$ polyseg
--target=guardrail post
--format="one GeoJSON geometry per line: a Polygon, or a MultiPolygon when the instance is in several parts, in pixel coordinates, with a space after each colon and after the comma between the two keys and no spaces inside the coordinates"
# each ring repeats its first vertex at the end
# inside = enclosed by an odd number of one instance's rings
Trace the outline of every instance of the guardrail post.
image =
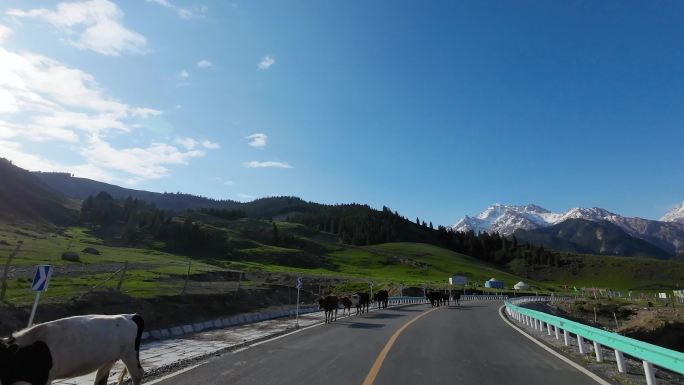
{"type": "Polygon", "coordinates": [[[655,371],[653,366],[650,362],[644,361],[643,360],[643,364],[646,380],[647,385],[656,385],[655,371]]]}
{"type": "Polygon", "coordinates": [[[551,325],[548,323],[546,324],[547,328],[547,334],[550,335],[551,335],[551,325]]]}
{"type": "Polygon", "coordinates": [[[569,346],[569,335],[568,331],[564,329],[563,331],[564,335],[564,342],[565,346],[569,346]]]}
{"type": "Polygon", "coordinates": [[[580,354],[585,354],[585,349],[584,340],[582,336],[578,334],[576,334],[577,338],[577,342],[580,354]]]}
{"type": "Polygon", "coordinates": [[[615,350],[615,356],[618,368],[619,373],[626,373],[626,370],[624,357],[622,352],[617,350],[615,350]]]}
{"type": "Polygon", "coordinates": [[[595,352],[596,360],[597,362],[601,362],[603,361],[603,357],[602,346],[598,343],[595,340],[594,343],[593,342],[595,352]]]}
{"type": "Polygon", "coordinates": [[[555,337],[557,340],[560,339],[559,333],[559,329],[558,326],[554,326],[555,336],[555,337]]]}

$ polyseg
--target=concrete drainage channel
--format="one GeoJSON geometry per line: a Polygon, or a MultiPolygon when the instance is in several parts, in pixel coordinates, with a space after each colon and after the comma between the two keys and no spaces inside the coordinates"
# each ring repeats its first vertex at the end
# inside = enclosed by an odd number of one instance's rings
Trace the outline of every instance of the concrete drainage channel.
{"type": "MultiPolygon", "coordinates": [[[[142,337],[143,341],[154,340],[161,340],[171,338],[175,338],[190,334],[198,333],[210,330],[254,323],[284,317],[295,316],[297,309],[282,309],[277,311],[252,313],[242,314],[226,318],[222,318],[189,324],[181,325],[168,328],[154,330],[143,332],[142,337]]],[[[319,311],[317,307],[299,308],[299,314],[301,315],[319,311]]]]}

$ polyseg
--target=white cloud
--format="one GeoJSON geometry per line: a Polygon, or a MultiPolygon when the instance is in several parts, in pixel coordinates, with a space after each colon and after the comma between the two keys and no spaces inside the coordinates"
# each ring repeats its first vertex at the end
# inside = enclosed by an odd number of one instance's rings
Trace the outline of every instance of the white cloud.
{"type": "Polygon", "coordinates": [[[271,66],[275,64],[275,59],[268,55],[264,56],[258,64],[258,68],[261,70],[268,70],[271,66]]]}
{"type": "Polygon", "coordinates": [[[175,139],[175,143],[182,145],[184,147],[189,150],[196,148],[199,143],[198,141],[192,138],[180,138],[180,137],[175,139]]]}
{"type": "Polygon", "coordinates": [[[205,149],[219,148],[218,144],[205,139],[199,140],[187,138],[185,143],[194,143],[192,148],[179,148],[166,143],[152,141],[148,146],[128,147],[124,144],[116,147],[108,143],[108,137],[116,133],[118,143],[125,143],[129,134],[145,124],[145,119],[160,115],[162,111],[147,107],[131,106],[108,95],[91,74],[43,56],[26,52],[16,53],[0,47],[0,155],[12,160],[22,167],[35,170],[72,172],[77,175],[111,182],[120,181],[134,183],[146,179],[163,177],[169,174],[171,165],[187,164],[191,159],[205,155],[205,149]],[[79,149],[76,153],[82,157],[75,163],[65,164],[30,153],[31,142],[38,142],[76,144],[79,149]]]}
{"type": "Polygon", "coordinates": [[[228,186],[233,186],[235,184],[234,181],[230,180],[225,180],[224,182],[223,180],[223,185],[228,186]]]}
{"type": "Polygon", "coordinates": [[[190,8],[176,6],[176,5],[167,0],[146,0],[149,2],[154,3],[167,8],[175,11],[179,17],[186,20],[202,18],[205,17],[208,10],[208,6],[202,6],[194,5],[190,8]]]}
{"type": "Polygon", "coordinates": [[[189,78],[190,75],[189,74],[186,70],[182,70],[179,74],[179,77],[186,79],[189,78]]]}
{"type": "Polygon", "coordinates": [[[10,28],[0,24],[0,44],[1,44],[11,35],[13,31],[10,28]]]}
{"type": "Polygon", "coordinates": [[[174,139],[174,142],[181,145],[187,149],[190,150],[200,147],[200,146],[206,149],[220,149],[220,144],[207,140],[198,140],[191,138],[179,138],[174,139]]]}
{"type": "Polygon", "coordinates": [[[6,10],[7,15],[13,18],[33,18],[46,21],[61,31],[69,44],[82,49],[91,50],[106,55],[117,56],[123,53],[141,54],[146,52],[146,38],[142,35],[125,27],[122,22],[124,15],[123,11],[114,3],[108,0],[91,0],[78,2],[60,2],[55,11],[44,8],[39,8],[27,10],[15,9],[6,10]]]}
{"type": "Polygon", "coordinates": [[[96,135],[89,137],[88,144],[80,152],[81,156],[86,159],[89,164],[106,169],[124,172],[131,175],[136,179],[156,179],[169,175],[168,165],[176,165],[187,164],[191,158],[203,156],[204,152],[200,150],[191,150],[183,151],[169,144],[156,142],[145,148],[134,147],[130,148],[117,149],[96,135]]]}
{"type": "Polygon", "coordinates": [[[213,66],[213,63],[210,61],[206,59],[202,59],[196,63],[197,67],[201,69],[205,69],[209,68],[213,66]]]}
{"type": "Polygon", "coordinates": [[[267,135],[266,135],[262,133],[257,133],[244,137],[249,140],[248,145],[252,146],[253,147],[262,147],[266,146],[267,142],[267,135]]]}
{"type": "Polygon", "coordinates": [[[203,140],[201,143],[204,148],[209,149],[219,149],[220,147],[220,145],[218,143],[212,142],[208,140],[203,140]]]}
{"type": "Polygon", "coordinates": [[[250,161],[243,164],[245,168],[282,168],[289,169],[293,167],[285,162],[271,161],[250,161]]]}
{"type": "Polygon", "coordinates": [[[243,193],[239,193],[241,194],[238,194],[238,197],[243,200],[248,200],[250,201],[255,199],[255,196],[243,193]]]}

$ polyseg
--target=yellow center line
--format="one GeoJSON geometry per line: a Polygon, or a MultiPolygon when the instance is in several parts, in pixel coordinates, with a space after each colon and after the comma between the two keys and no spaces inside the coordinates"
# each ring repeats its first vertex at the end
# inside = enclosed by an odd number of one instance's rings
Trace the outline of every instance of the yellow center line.
{"type": "Polygon", "coordinates": [[[387,355],[391,349],[397,339],[402,332],[408,327],[416,321],[422,317],[434,311],[440,309],[437,307],[420,314],[409,321],[399,328],[390,338],[385,345],[382,350],[377,357],[362,385],[373,385],[376,378],[385,360],[387,355]]]}

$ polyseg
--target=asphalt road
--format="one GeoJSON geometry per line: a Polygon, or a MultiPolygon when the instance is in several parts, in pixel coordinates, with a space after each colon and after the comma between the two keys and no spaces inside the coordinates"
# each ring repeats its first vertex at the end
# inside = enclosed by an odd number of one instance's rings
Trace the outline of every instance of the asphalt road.
{"type": "Polygon", "coordinates": [[[571,385],[596,384],[593,380],[536,345],[505,323],[498,314],[499,301],[465,303],[459,307],[441,308],[432,312],[429,304],[375,311],[361,316],[342,319],[332,324],[319,326],[237,352],[217,357],[200,366],[159,382],[164,385],[217,384],[226,385],[267,384],[290,385],[310,385],[314,384],[337,385],[385,385],[478,384],[571,385]],[[388,350],[387,345],[392,339],[394,343],[388,350]],[[405,326],[417,316],[421,317],[405,326]]]}

